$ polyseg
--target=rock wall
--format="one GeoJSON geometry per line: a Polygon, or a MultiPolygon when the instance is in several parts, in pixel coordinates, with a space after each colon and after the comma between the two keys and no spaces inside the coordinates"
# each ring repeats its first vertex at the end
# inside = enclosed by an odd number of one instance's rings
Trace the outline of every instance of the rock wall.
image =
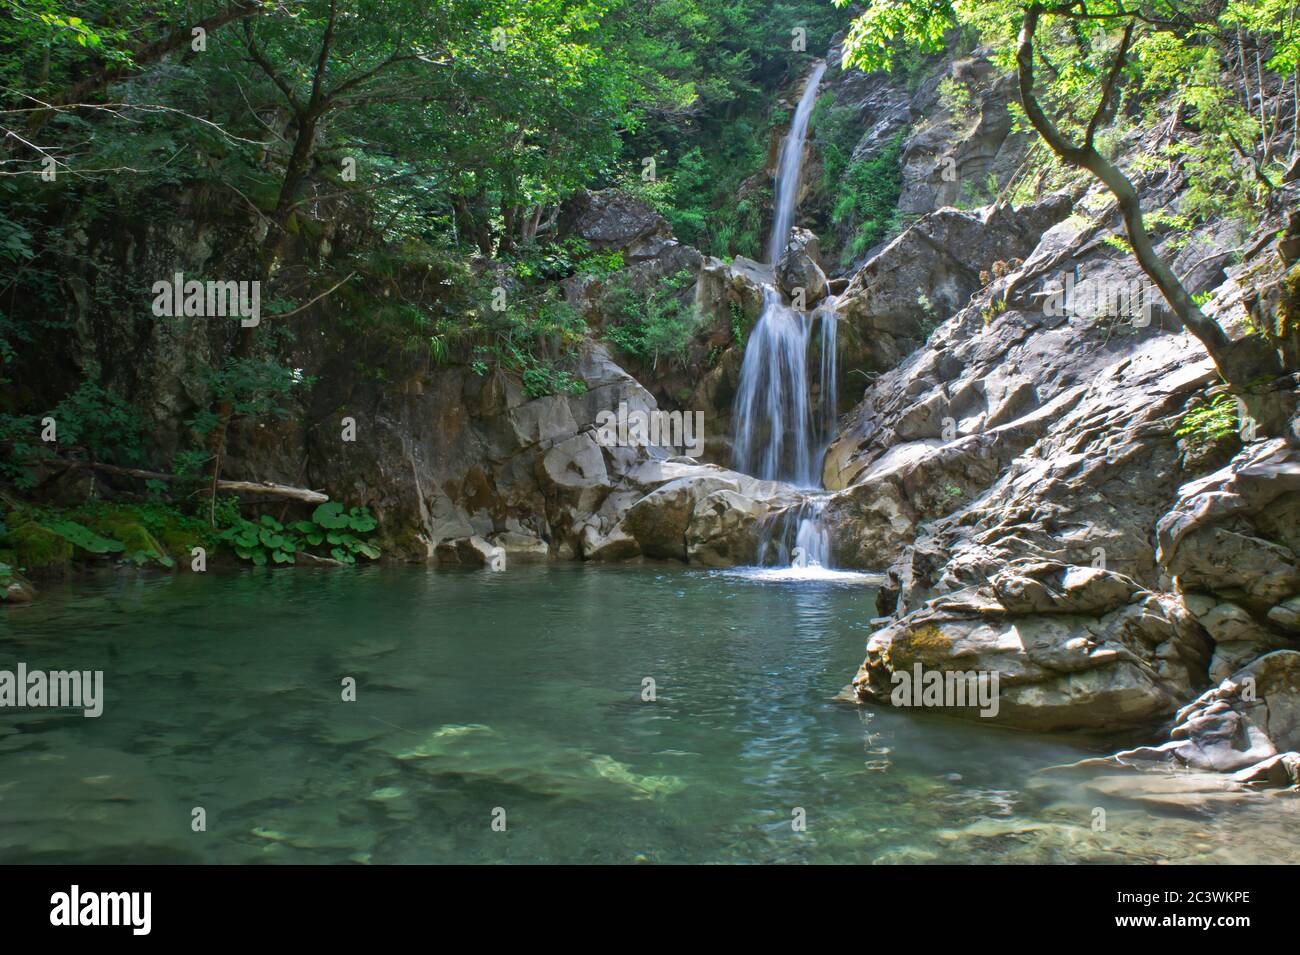
{"type": "MultiPolygon", "coordinates": [[[[1146,279],[1112,237],[1123,228],[1100,188],[1084,182],[1025,207],[930,211],[856,270],[838,305],[840,316],[874,352],[865,362],[881,369],[844,421],[824,463],[824,484],[837,492],[827,507],[835,559],[842,565],[889,571],[877,610],[884,615],[848,695],[858,701],[888,703],[893,675],[919,664],[941,670],[998,672],[1002,682],[1001,723],[1040,730],[1151,728],[1266,654],[1300,650],[1295,610],[1300,604],[1300,455],[1279,438],[1178,435],[1189,409],[1215,394],[1218,378],[1203,348],[1148,289],[1132,309],[1089,290],[1143,289],[1146,279]],[[927,328],[927,301],[946,320],[927,328]]],[[[1254,229],[1221,220],[1178,234],[1157,225],[1159,248],[1194,294],[1209,297],[1203,308],[1238,338],[1275,314],[1295,268],[1286,211],[1300,198],[1296,184],[1254,229]]],[[[1178,213],[1185,183],[1175,175],[1149,177],[1142,185],[1149,213],[1178,213]]],[[[920,156],[924,144],[910,140],[906,151],[920,156]]],[[[1139,138],[1126,144],[1134,155],[1146,146],[1139,138]]],[[[1286,736],[1267,755],[1294,746],[1286,736]]]]}

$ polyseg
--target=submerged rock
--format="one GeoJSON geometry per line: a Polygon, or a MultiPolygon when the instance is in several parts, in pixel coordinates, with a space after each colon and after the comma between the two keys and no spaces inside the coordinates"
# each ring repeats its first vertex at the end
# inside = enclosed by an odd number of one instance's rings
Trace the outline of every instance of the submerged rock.
{"type": "Polygon", "coordinates": [[[682,791],[686,783],[675,775],[640,775],[612,756],[587,752],[559,743],[532,732],[520,730],[503,731],[481,724],[441,726],[416,746],[397,750],[393,755],[398,762],[434,780],[443,777],[513,786],[556,798],[582,800],[608,796],[611,790],[620,791],[631,799],[656,799],[682,791]]]}

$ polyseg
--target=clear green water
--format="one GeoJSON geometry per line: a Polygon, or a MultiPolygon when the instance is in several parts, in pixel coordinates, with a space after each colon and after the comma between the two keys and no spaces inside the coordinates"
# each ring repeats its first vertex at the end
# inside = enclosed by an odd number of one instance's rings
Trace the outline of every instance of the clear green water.
{"type": "Polygon", "coordinates": [[[513,567],[506,574],[437,572],[420,568],[157,575],[109,574],[47,589],[36,604],[0,614],[0,667],[104,669],[106,704],[99,720],[70,711],[0,709],[0,862],[696,862],[1293,861],[1297,812],[1254,803],[1206,813],[1167,813],[1091,798],[1077,779],[1047,785],[1037,770],[1092,753],[1082,742],[1038,739],[923,714],[862,709],[831,701],[859,664],[875,593],[859,584],[775,581],[665,567],[555,565],[513,567]],[[1092,832],[1092,808],[1108,806],[1107,831],[1092,832]],[[341,701],[342,678],[357,680],[358,701],[341,701]],[[192,808],[206,809],[207,831],[191,831],[192,808]],[[647,676],[657,683],[657,702],[640,700],[647,676]],[[806,832],[791,828],[794,809],[806,812],[806,832]],[[496,808],[505,809],[505,832],[490,827],[496,808]]]}

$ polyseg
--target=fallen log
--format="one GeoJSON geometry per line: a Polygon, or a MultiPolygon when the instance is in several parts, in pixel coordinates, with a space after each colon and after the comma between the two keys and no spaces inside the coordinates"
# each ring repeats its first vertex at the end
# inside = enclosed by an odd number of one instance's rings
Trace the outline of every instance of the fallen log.
{"type": "MultiPolygon", "coordinates": [[[[264,495],[290,499],[312,504],[321,504],[329,501],[328,495],[313,490],[265,482],[218,480],[217,485],[218,491],[264,495]]],[[[68,469],[87,468],[107,473],[147,480],[173,481],[182,480],[177,475],[123,467],[96,462],[64,460],[60,462],[68,469]]]]}

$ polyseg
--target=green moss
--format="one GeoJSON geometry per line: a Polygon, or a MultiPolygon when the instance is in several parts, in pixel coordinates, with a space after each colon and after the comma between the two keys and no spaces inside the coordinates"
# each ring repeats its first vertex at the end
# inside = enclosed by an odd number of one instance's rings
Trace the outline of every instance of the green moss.
{"type": "Polygon", "coordinates": [[[383,552],[393,558],[414,562],[420,562],[428,559],[428,544],[420,535],[420,531],[414,527],[407,527],[399,530],[394,534],[386,536],[379,542],[383,552]]]}
{"type": "Polygon", "coordinates": [[[278,205],[280,186],[276,183],[271,181],[265,182],[256,182],[247,187],[245,192],[254,206],[264,213],[271,213],[278,205]]]}
{"type": "Polygon", "coordinates": [[[215,549],[215,536],[204,522],[178,513],[167,507],[155,505],[101,504],[75,511],[74,517],[102,535],[121,541],[125,545],[124,558],[138,564],[152,561],[170,567],[176,559],[188,560],[194,546],[202,546],[209,550],[215,549]]]}
{"type": "Polygon", "coordinates": [[[925,667],[940,667],[950,658],[952,650],[952,640],[933,624],[926,624],[912,630],[905,641],[896,641],[891,649],[889,664],[895,669],[906,669],[919,662],[925,667]]]}
{"type": "Polygon", "coordinates": [[[157,537],[168,555],[176,559],[189,559],[194,547],[202,547],[210,551],[214,548],[215,540],[205,529],[183,526],[177,522],[170,522],[157,533],[157,537]]]}
{"type": "Polygon", "coordinates": [[[13,552],[12,564],[34,574],[65,573],[71,563],[75,546],[63,537],[48,530],[34,521],[29,520],[10,531],[6,538],[6,544],[13,552]]]}
{"type": "Polygon", "coordinates": [[[112,529],[111,536],[125,544],[124,558],[138,564],[142,564],[151,560],[168,565],[170,561],[162,546],[148,530],[141,525],[124,521],[116,521],[109,524],[112,529]]]}

